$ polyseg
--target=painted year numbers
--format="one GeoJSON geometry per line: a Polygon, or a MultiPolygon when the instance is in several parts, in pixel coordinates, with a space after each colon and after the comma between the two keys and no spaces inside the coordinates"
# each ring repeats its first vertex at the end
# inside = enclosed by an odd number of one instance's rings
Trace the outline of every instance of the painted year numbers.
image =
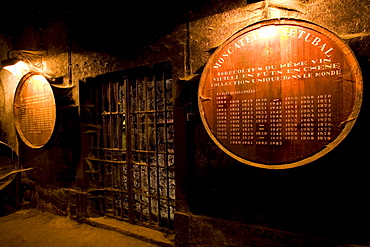
{"type": "Polygon", "coordinates": [[[216,109],[215,113],[216,127],[216,134],[218,139],[228,142],[233,145],[261,145],[282,146],[285,141],[326,141],[331,140],[333,121],[332,94],[320,94],[318,95],[288,96],[280,98],[274,98],[234,99],[224,96],[218,96],[216,99],[216,109]]]}

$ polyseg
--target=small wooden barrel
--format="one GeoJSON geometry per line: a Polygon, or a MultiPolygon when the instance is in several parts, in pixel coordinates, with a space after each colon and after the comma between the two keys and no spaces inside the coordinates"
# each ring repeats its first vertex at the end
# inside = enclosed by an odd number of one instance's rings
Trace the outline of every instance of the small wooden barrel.
{"type": "Polygon", "coordinates": [[[362,77],[360,68],[356,59],[348,45],[332,32],[315,24],[299,20],[278,19],[264,21],[247,27],[232,36],[213,53],[206,65],[200,80],[198,100],[202,121],[210,137],[221,149],[234,158],[246,164],[262,168],[275,169],[291,168],[312,162],[330,151],[342,141],[349,132],[358,116],[362,100],[362,77]]]}
{"type": "Polygon", "coordinates": [[[12,182],[16,175],[13,172],[19,169],[19,161],[18,156],[14,150],[8,145],[5,143],[0,141],[0,190],[4,189],[11,182],[12,182]]]}
{"type": "Polygon", "coordinates": [[[44,76],[32,72],[25,75],[20,82],[15,93],[14,104],[14,110],[15,126],[20,137],[30,148],[41,148],[49,141],[54,131],[56,119],[56,107],[54,95],[50,85],[44,76]]]}

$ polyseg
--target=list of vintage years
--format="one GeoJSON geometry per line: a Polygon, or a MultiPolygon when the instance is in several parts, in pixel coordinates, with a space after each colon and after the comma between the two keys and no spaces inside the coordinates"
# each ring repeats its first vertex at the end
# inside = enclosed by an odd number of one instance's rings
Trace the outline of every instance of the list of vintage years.
{"type": "Polygon", "coordinates": [[[329,31],[311,23],[292,21],[282,21],[275,20],[249,27],[234,35],[215,51],[206,65],[200,81],[198,99],[201,117],[205,127],[212,140],[224,151],[241,162],[259,167],[275,169],[294,167],[311,162],[328,152],[344,138],[356,120],[361,102],[362,78],[358,63],[349,47],[338,37],[329,31]]]}

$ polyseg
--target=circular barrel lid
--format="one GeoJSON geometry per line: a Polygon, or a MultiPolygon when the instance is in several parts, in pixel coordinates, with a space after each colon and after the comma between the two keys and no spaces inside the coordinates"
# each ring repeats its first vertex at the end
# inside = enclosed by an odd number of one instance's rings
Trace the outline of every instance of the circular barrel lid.
{"type": "Polygon", "coordinates": [[[263,21],[247,27],[231,36],[212,54],[201,76],[198,94],[198,100],[202,121],[210,137],[224,152],[243,163],[261,168],[276,169],[290,168],[306,164],[315,160],[329,152],[341,142],[349,132],[358,116],[362,100],[362,78],[361,71],[355,56],[347,44],[331,31],[312,23],[299,20],[281,19],[263,21]]]}
{"type": "Polygon", "coordinates": [[[41,148],[49,141],[54,131],[56,120],[56,106],[53,91],[45,77],[40,74],[34,73],[32,72],[25,75],[20,82],[15,93],[14,104],[14,110],[15,126],[20,137],[26,144],[32,148],[41,148]]]}

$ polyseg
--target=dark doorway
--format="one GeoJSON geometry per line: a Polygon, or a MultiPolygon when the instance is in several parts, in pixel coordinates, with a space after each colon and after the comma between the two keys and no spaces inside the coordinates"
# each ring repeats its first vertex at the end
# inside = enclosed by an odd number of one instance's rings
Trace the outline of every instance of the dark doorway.
{"type": "Polygon", "coordinates": [[[173,229],[175,201],[174,150],[173,103],[171,66],[166,64],[151,67],[143,67],[102,76],[91,79],[80,85],[81,117],[83,128],[83,138],[88,145],[83,146],[85,182],[86,189],[91,195],[91,199],[94,209],[98,214],[129,221],[130,223],[144,225],[157,228],[173,229]]]}

